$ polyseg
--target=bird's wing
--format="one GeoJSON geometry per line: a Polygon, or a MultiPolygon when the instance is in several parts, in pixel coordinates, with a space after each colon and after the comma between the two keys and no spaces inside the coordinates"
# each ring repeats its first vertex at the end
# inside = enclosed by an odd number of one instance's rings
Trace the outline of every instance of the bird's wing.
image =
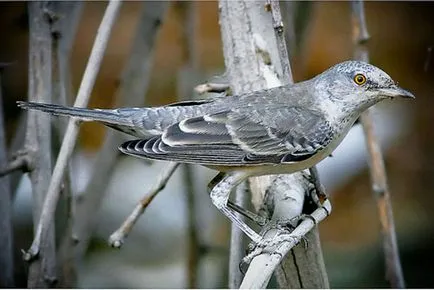
{"type": "Polygon", "coordinates": [[[276,105],[266,108],[244,107],[213,114],[187,119],[168,127],[162,135],[148,139],[129,141],[120,146],[120,150],[127,154],[155,159],[201,164],[235,166],[265,164],[274,164],[300,161],[310,157],[320,150],[326,147],[333,137],[333,129],[325,119],[318,113],[309,109],[302,109],[298,107],[288,107],[276,105]]]}

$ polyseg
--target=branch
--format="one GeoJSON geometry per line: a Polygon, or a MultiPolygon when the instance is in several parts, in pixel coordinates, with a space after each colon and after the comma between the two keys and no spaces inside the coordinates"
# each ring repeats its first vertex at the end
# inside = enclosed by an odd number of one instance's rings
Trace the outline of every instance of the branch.
{"type": "Polygon", "coordinates": [[[278,0],[267,0],[266,7],[267,11],[271,12],[274,30],[278,47],[279,57],[282,67],[282,74],[279,78],[283,85],[288,84],[293,82],[293,80],[286,44],[284,32],[284,26],[280,10],[280,5],[278,0]]]}
{"type": "MultiPolygon", "coordinates": [[[[310,216],[314,219],[306,218],[289,234],[281,234],[278,229],[273,229],[266,232],[264,237],[270,239],[275,239],[280,242],[276,244],[270,244],[257,256],[251,262],[240,288],[266,288],[267,285],[273,273],[291,249],[299,243],[308,232],[312,230],[315,226],[329,215],[331,211],[331,204],[327,199],[321,207],[315,210],[310,216]]],[[[291,220],[293,217],[291,212],[300,210],[300,206],[303,202],[306,190],[309,190],[309,183],[305,178],[301,172],[289,175],[279,175],[268,189],[269,193],[274,193],[273,197],[274,201],[274,212],[270,223],[286,220],[291,220]]],[[[324,288],[324,285],[328,285],[327,276],[320,273],[326,269],[318,269],[315,267],[324,268],[324,263],[318,263],[318,265],[314,264],[314,269],[309,268],[312,281],[307,285],[294,285],[300,280],[288,281],[279,281],[281,285],[292,283],[291,288],[324,288]],[[315,278],[319,277],[326,280],[320,281],[315,278]]],[[[306,252],[314,253],[313,248],[318,245],[311,244],[311,238],[308,241],[309,248],[303,250],[306,252]]],[[[279,271],[285,271],[285,269],[279,269],[279,271]]]]}
{"type": "MultiPolygon", "coordinates": [[[[153,57],[153,49],[156,38],[168,5],[168,1],[156,1],[158,2],[144,1],[136,33],[129,57],[123,70],[118,89],[116,93],[116,107],[124,106],[131,107],[143,106],[151,74],[151,68],[153,57]]],[[[94,212],[98,209],[105,194],[108,184],[107,180],[111,179],[120,152],[115,149],[124,135],[110,129],[106,134],[104,142],[96,158],[94,169],[91,175],[90,181],[85,190],[83,197],[76,206],[76,218],[74,231],[76,236],[80,242],[76,247],[76,257],[83,257],[88,245],[90,237],[96,223],[94,216],[94,212]]]]}
{"type": "Polygon", "coordinates": [[[139,218],[144,212],[147,207],[159,192],[164,189],[167,183],[174,172],[179,165],[179,163],[170,162],[167,166],[165,170],[160,176],[158,181],[140,202],[133,211],[130,215],[124,222],[121,227],[112,234],[109,239],[109,244],[113,247],[120,248],[124,242],[124,240],[128,235],[139,218]]]}
{"type": "MultiPolygon", "coordinates": [[[[79,2],[60,1],[51,3],[51,32],[53,40],[53,103],[67,106],[72,100],[72,93],[70,71],[70,57],[82,11],[83,3],[79,2]]],[[[68,166],[65,172],[65,176],[63,181],[62,198],[57,206],[56,217],[55,217],[57,228],[64,229],[56,235],[60,238],[60,244],[58,248],[59,281],[58,288],[72,288],[76,286],[77,278],[77,273],[73,247],[74,245],[72,235],[73,214],[72,212],[74,199],[71,184],[73,177],[70,163],[68,161],[68,166]]],[[[53,138],[58,150],[66,132],[67,124],[67,118],[60,118],[58,121],[53,123],[53,128],[57,138],[53,138]]]]}
{"type": "MultiPolygon", "coordinates": [[[[44,102],[51,103],[51,69],[52,65],[51,60],[51,37],[49,20],[46,13],[50,2],[44,1],[42,2],[30,2],[28,5],[29,27],[29,74],[28,97],[29,101],[44,102]]],[[[33,202],[33,213],[34,229],[36,233],[37,224],[43,210],[43,203],[47,190],[51,173],[51,128],[49,116],[35,112],[28,112],[25,146],[25,150],[27,153],[32,165],[30,173],[30,178],[32,186],[33,202]]],[[[54,231],[54,225],[47,227],[44,243],[38,251],[40,258],[29,265],[28,282],[28,287],[33,288],[42,288],[53,287],[56,282],[56,265],[54,231]]]]}
{"type": "MultiPolygon", "coordinates": [[[[41,245],[44,241],[49,227],[52,222],[59,197],[59,191],[68,162],[73,152],[78,134],[78,121],[73,118],[69,120],[65,135],[62,144],[50,182],[41,215],[32,245],[25,255],[25,260],[30,260],[36,257],[40,250],[41,245]]],[[[88,102],[99,70],[112,28],[114,24],[122,2],[115,0],[111,0],[108,5],[98,31],[84,75],[74,105],[76,107],[85,107],[88,102]]]]}
{"type": "Polygon", "coordinates": [[[227,84],[215,83],[208,82],[208,83],[201,84],[196,86],[193,90],[199,94],[210,93],[223,93],[229,90],[230,88],[231,87],[227,84]]]}
{"type": "MultiPolygon", "coordinates": [[[[12,212],[12,198],[9,175],[8,176],[0,178],[0,270],[0,288],[14,288],[14,270],[13,247],[13,235],[12,212]]],[[[2,92],[2,69],[0,69],[0,164],[4,165],[7,161],[6,138],[4,122],[3,97],[2,92]]]]}
{"type": "Polygon", "coordinates": [[[4,176],[14,172],[17,171],[28,172],[30,167],[29,164],[29,157],[28,157],[26,152],[22,154],[17,155],[14,159],[1,168],[0,169],[0,177],[4,177],[4,176]]]}
{"type": "MultiPolygon", "coordinates": [[[[402,270],[400,260],[396,237],[393,214],[385,167],[383,157],[377,139],[374,132],[374,127],[371,115],[373,109],[370,109],[361,115],[361,120],[365,135],[367,147],[370,157],[369,161],[373,193],[376,198],[383,238],[383,245],[386,263],[386,277],[390,282],[392,288],[404,288],[405,284],[402,270]]],[[[368,51],[365,45],[369,38],[365,18],[363,2],[362,0],[351,1],[352,7],[353,33],[353,38],[355,49],[355,58],[369,63],[369,56],[368,51]]]]}
{"type": "MultiPolygon", "coordinates": [[[[282,29],[280,13],[277,1],[268,1],[268,6],[264,7],[261,2],[241,1],[220,1],[220,20],[226,67],[234,93],[237,94],[241,92],[250,91],[279,86],[293,82],[282,29]],[[274,34],[269,32],[274,30],[274,34]]],[[[282,187],[276,187],[275,183],[281,180],[298,180],[292,184],[292,190],[287,193],[288,198],[296,200],[296,204],[283,203],[282,209],[286,218],[293,218],[299,216],[302,212],[303,199],[294,197],[299,192],[304,192],[306,179],[298,173],[290,175],[267,176],[251,178],[252,199],[257,210],[263,203],[265,191],[269,187],[274,190],[268,190],[268,194],[275,200],[287,191],[282,187]]],[[[306,265],[298,271],[290,274],[298,280],[306,279],[305,287],[319,284],[323,287],[328,287],[326,271],[318,271],[314,277],[308,277],[310,273],[309,268],[314,267],[324,269],[324,265],[321,255],[320,247],[311,250],[317,253],[315,257],[307,255],[303,248],[297,247],[294,251],[300,253],[287,258],[287,264],[306,265]],[[316,284],[307,282],[309,280],[321,281],[316,284]]],[[[259,261],[266,270],[268,265],[259,261]]],[[[258,265],[255,257],[252,263],[258,265]]],[[[274,211],[279,205],[276,201],[274,211]]],[[[287,285],[280,285],[283,289],[287,285]]]]}

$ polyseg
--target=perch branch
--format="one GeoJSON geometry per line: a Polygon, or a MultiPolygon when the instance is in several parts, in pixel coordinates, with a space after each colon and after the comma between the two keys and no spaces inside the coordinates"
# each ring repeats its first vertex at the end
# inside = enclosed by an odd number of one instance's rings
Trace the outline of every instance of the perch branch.
{"type": "MultiPolygon", "coordinates": [[[[365,135],[366,143],[370,157],[369,160],[373,193],[376,198],[383,238],[383,244],[386,266],[386,277],[389,281],[392,288],[404,288],[405,284],[398,249],[394,223],[390,194],[387,182],[387,177],[382,154],[376,137],[374,131],[374,127],[371,115],[372,109],[370,109],[360,116],[365,135]]],[[[364,6],[363,0],[356,0],[351,2],[352,6],[353,38],[355,49],[355,58],[369,63],[369,56],[368,51],[365,45],[369,38],[365,19],[364,6]]]]}
{"type": "MultiPolygon", "coordinates": [[[[40,249],[42,241],[46,235],[48,227],[52,222],[59,196],[59,191],[68,162],[73,152],[78,134],[78,121],[72,117],[68,123],[66,131],[56,163],[47,193],[45,199],[44,204],[33,242],[30,248],[24,256],[26,260],[30,260],[36,257],[40,249]]],[[[115,0],[111,0],[108,5],[98,31],[84,75],[74,105],[76,107],[85,107],[89,100],[98,72],[100,68],[105,50],[109,39],[110,33],[113,27],[122,2],[115,0]]]]}
{"type": "Polygon", "coordinates": [[[158,193],[163,190],[172,175],[175,171],[179,164],[179,163],[170,162],[160,176],[158,181],[140,202],[133,211],[124,222],[119,229],[112,234],[109,239],[109,244],[113,247],[120,248],[124,242],[124,240],[128,235],[139,218],[144,212],[147,207],[158,193]]]}
{"type": "Polygon", "coordinates": [[[315,210],[311,215],[312,219],[304,219],[291,233],[284,236],[279,236],[279,238],[285,241],[273,246],[269,249],[264,249],[265,253],[256,256],[252,261],[240,287],[242,289],[266,288],[267,285],[274,271],[282,261],[288,252],[300,242],[303,237],[316,226],[316,225],[327,217],[331,211],[331,204],[329,200],[325,200],[323,206],[315,210]]]}
{"type": "MultiPolygon", "coordinates": [[[[279,22],[278,9],[274,10],[274,19],[264,8],[262,2],[240,1],[219,1],[220,21],[227,74],[231,82],[231,87],[235,94],[278,86],[292,82],[289,60],[287,58],[286,44],[276,44],[284,39],[282,33],[275,24],[279,22]]],[[[296,265],[303,264],[299,271],[292,273],[285,273],[296,279],[306,281],[305,286],[329,287],[322,259],[312,258],[306,254],[301,247],[296,247],[293,252],[299,251],[299,255],[292,255],[285,260],[292,260],[292,264],[296,265]],[[318,270],[312,275],[309,268],[315,266],[318,270]]],[[[305,178],[299,173],[290,175],[268,176],[250,179],[252,191],[252,200],[257,210],[262,205],[265,190],[277,180],[291,180],[296,178],[297,182],[293,186],[303,193],[305,178]]],[[[296,206],[286,204],[282,210],[286,213],[286,217],[292,218],[301,215],[303,202],[299,198],[296,206]]],[[[282,189],[267,192],[272,196],[283,194],[282,189]]],[[[310,251],[316,251],[317,257],[321,256],[320,246],[310,251]]],[[[269,1],[269,10],[278,4],[269,1]]],[[[287,285],[280,285],[283,289],[287,285]]],[[[274,207],[279,207],[277,202],[274,207]]],[[[293,193],[291,190],[291,199],[293,193]]]]}

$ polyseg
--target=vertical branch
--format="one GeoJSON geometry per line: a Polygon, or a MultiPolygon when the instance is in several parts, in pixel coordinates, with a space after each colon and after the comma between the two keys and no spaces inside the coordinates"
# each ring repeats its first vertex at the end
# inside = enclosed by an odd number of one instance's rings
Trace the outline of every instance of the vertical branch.
{"type": "MultiPolygon", "coordinates": [[[[12,213],[12,197],[9,176],[0,177],[0,270],[0,288],[14,288],[14,279],[13,274],[14,270],[13,249],[13,236],[12,213]]],[[[6,148],[6,138],[4,122],[3,97],[2,94],[2,74],[3,68],[0,67],[0,167],[8,163],[6,148]]]]}
{"type": "MultiPolygon", "coordinates": [[[[153,49],[157,34],[168,5],[166,1],[151,2],[144,1],[137,30],[129,57],[122,73],[119,86],[116,95],[116,106],[126,106],[130,107],[143,106],[146,93],[151,73],[151,68],[153,57],[153,49]]],[[[74,229],[75,234],[80,241],[76,248],[76,257],[80,258],[83,257],[96,222],[95,217],[95,213],[98,209],[105,194],[108,184],[107,180],[109,180],[114,171],[115,166],[119,152],[116,149],[122,136],[117,132],[111,130],[106,133],[104,142],[100,151],[97,156],[94,167],[89,183],[86,187],[84,196],[76,206],[76,219],[74,229]]]]}
{"type": "MultiPolygon", "coordinates": [[[[29,46],[29,80],[28,97],[29,101],[46,102],[51,102],[51,36],[50,27],[46,13],[48,6],[48,1],[41,2],[30,2],[28,5],[30,37],[29,46]]],[[[43,203],[49,184],[51,173],[51,133],[49,116],[35,112],[28,112],[28,117],[25,148],[28,153],[31,165],[30,172],[30,179],[32,184],[33,200],[33,209],[34,231],[37,232],[37,224],[43,209],[43,203]]],[[[39,249],[39,259],[30,264],[28,278],[28,286],[31,288],[43,288],[52,287],[56,280],[56,267],[54,229],[53,225],[46,228],[45,242],[39,249]]]]}
{"type": "MultiPolygon", "coordinates": [[[[25,259],[29,260],[35,257],[38,253],[47,236],[47,231],[52,223],[59,196],[59,191],[68,162],[73,152],[78,134],[79,124],[75,118],[70,118],[66,131],[49,185],[39,221],[33,242],[30,248],[25,255],[25,259]]],[[[83,107],[87,105],[92,90],[96,79],[97,74],[101,65],[104,53],[109,39],[110,33],[114,24],[122,2],[115,0],[111,0],[108,5],[97,34],[86,69],[75,101],[74,106],[79,107],[83,107]]]]}
{"type": "MultiPolygon", "coordinates": [[[[83,6],[83,2],[72,2],[62,1],[60,2],[52,2],[51,9],[53,48],[53,103],[64,105],[68,105],[72,94],[71,89],[70,66],[70,56],[81,14],[83,6]]],[[[71,183],[73,179],[71,173],[71,166],[69,162],[66,170],[63,185],[62,194],[63,198],[60,205],[62,210],[57,210],[56,224],[60,224],[65,230],[57,234],[62,239],[58,248],[59,280],[59,287],[64,288],[72,288],[76,286],[76,267],[74,259],[72,232],[73,214],[72,215],[73,201],[73,197],[71,183]]],[[[67,124],[67,119],[59,119],[59,121],[54,123],[54,129],[60,144],[63,140],[67,124]]]]}
{"type": "MultiPolygon", "coordinates": [[[[386,277],[389,281],[392,288],[404,288],[405,284],[399,256],[392,209],[390,194],[387,182],[387,177],[382,154],[376,137],[374,131],[374,127],[371,115],[372,108],[362,114],[361,119],[365,135],[366,143],[370,157],[369,162],[371,176],[372,188],[377,204],[383,238],[383,244],[386,266],[386,277]]],[[[351,2],[352,8],[353,34],[354,50],[355,50],[354,57],[359,60],[369,62],[369,56],[368,51],[365,45],[369,38],[365,19],[364,6],[363,0],[356,0],[351,2]]]]}
{"type": "MultiPolygon", "coordinates": [[[[258,2],[246,1],[219,1],[220,14],[220,21],[226,68],[234,94],[279,86],[293,82],[292,78],[286,45],[284,41],[283,26],[277,1],[258,2]]],[[[267,176],[250,179],[252,193],[256,208],[262,205],[265,189],[270,194],[272,199],[280,202],[275,202],[274,209],[276,221],[282,219],[289,219],[299,216],[302,210],[307,181],[301,172],[289,175],[267,176]],[[284,200],[294,201],[289,203],[284,200]]],[[[289,255],[284,258],[289,261],[282,266],[280,273],[290,279],[277,279],[282,282],[281,287],[294,286],[287,281],[301,281],[302,286],[307,288],[322,287],[328,287],[328,281],[318,241],[310,250],[318,255],[307,255],[305,250],[300,246],[295,248],[293,253],[298,253],[298,255],[289,255]],[[294,266],[292,269],[287,266],[290,260],[294,266]],[[313,267],[318,271],[309,271],[313,267]]],[[[271,253],[264,253],[254,258],[243,280],[242,287],[265,287],[283,256],[277,259],[271,253]]],[[[284,256],[295,244],[291,243],[283,243],[281,252],[284,256]]],[[[311,225],[302,232],[310,231],[314,225],[311,225]]],[[[266,235],[265,239],[274,237],[266,235]]],[[[321,211],[321,219],[325,217],[321,211]]],[[[275,236],[278,231],[273,231],[275,236]]]]}

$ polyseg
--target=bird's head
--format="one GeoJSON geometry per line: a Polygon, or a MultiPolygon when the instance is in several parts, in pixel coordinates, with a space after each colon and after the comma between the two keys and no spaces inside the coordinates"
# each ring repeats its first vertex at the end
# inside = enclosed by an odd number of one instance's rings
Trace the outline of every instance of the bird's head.
{"type": "Polygon", "coordinates": [[[401,88],[397,84],[389,75],[382,70],[374,66],[364,62],[356,61],[347,61],[338,64],[332,67],[315,78],[316,88],[322,91],[322,95],[333,102],[337,102],[343,105],[348,109],[353,109],[363,110],[372,105],[384,99],[403,98],[415,98],[413,94],[408,91],[401,88]]]}

